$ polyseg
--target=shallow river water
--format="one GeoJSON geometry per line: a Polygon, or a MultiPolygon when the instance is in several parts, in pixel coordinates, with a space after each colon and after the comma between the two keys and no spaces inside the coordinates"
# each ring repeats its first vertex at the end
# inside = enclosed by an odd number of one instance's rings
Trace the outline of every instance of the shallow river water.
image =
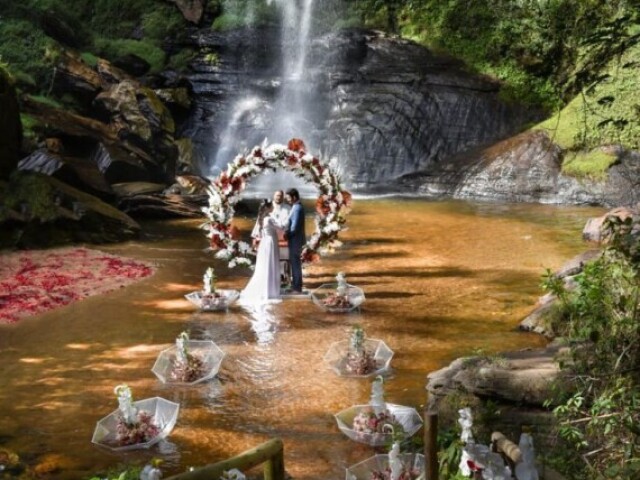
{"type": "MultiPolygon", "coordinates": [[[[305,284],[310,288],[331,280],[337,271],[344,271],[349,282],[364,288],[367,299],[360,313],[344,315],[324,314],[308,300],[289,300],[259,312],[248,312],[236,306],[227,313],[196,314],[183,295],[200,287],[204,269],[214,264],[221,288],[241,288],[249,278],[246,270],[228,271],[202,251],[207,242],[196,220],[147,223],[145,240],[99,247],[105,251],[157,263],[158,273],[142,282],[10,325],[0,325],[0,446],[16,451],[27,463],[38,464],[48,461],[60,467],[54,478],[85,478],[116,464],[142,462],[154,457],[164,458],[164,476],[232,456],[277,435],[285,441],[285,468],[296,479],[344,479],[344,467],[370,457],[372,449],[349,440],[338,431],[332,414],[350,406],[368,402],[371,381],[339,378],[321,360],[332,342],[345,339],[351,326],[361,324],[369,337],[383,339],[396,353],[385,385],[387,402],[422,407],[426,401],[425,376],[458,357],[480,349],[487,353],[543,346],[543,338],[514,330],[520,320],[531,310],[541,292],[538,287],[544,268],[556,268],[585,248],[580,233],[586,219],[603,213],[601,209],[551,206],[379,199],[357,201],[348,219],[349,230],[340,235],[345,244],[338,252],[306,270],[305,284]],[[95,422],[118,406],[112,388],[119,383],[129,383],[136,399],[159,396],[181,403],[179,420],[169,439],[147,451],[114,455],[90,444],[95,422]],[[162,385],[150,371],[156,357],[184,329],[195,339],[213,339],[226,353],[218,379],[192,387],[170,388],[162,385]]],[[[251,227],[252,219],[235,219],[245,231],[251,227]]]]}

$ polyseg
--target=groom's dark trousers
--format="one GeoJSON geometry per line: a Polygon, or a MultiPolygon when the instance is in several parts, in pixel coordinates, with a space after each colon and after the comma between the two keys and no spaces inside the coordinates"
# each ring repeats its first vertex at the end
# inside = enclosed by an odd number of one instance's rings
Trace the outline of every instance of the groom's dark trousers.
{"type": "Polygon", "coordinates": [[[304,220],[305,214],[302,204],[298,202],[292,206],[287,228],[287,236],[289,252],[289,256],[292,273],[292,288],[298,291],[302,291],[302,271],[301,252],[306,240],[304,220]]]}

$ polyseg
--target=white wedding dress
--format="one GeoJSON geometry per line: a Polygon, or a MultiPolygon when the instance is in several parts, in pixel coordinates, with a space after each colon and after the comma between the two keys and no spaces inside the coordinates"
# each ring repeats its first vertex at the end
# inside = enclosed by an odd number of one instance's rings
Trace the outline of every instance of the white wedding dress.
{"type": "Polygon", "coordinates": [[[263,220],[261,239],[259,244],[254,272],[249,282],[245,288],[241,293],[239,303],[247,305],[253,305],[269,303],[277,303],[281,302],[280,291],[280,258],[278,242],[278,230],[283,229],[272,216],[267,216],[263,220]]]}

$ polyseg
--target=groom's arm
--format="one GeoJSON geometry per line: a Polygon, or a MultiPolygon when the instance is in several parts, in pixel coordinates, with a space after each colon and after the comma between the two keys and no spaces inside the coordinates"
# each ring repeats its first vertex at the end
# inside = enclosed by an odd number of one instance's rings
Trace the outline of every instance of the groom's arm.
{"type": "Polygon", "coordinates": [[[297,204],[297,205],[293,206],[290,217],[289,218],[289,222],[287,232],[288,239],[294,236],[296,231],[300,228],[300,223],[303,219],[301,213],[301,206],[297,204]]]}

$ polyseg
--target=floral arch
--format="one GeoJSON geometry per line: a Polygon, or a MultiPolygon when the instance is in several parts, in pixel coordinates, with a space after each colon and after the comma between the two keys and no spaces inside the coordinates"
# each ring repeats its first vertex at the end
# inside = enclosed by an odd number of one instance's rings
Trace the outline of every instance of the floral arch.
{"type": "Polygon", "coordinates": [[[210,220],[202,226],[210,240],[210,249],[217,252],[216,258],[226,260],[230,268],[240,265],[251,266],[253,262],[253,254],[251,246],[246,242],[237,239],[237,229],[231,224],[235,212],[234,208],[249,179],[270,169],[274,171],[279,168],[292,172],[318,188],[319,196],[316,202],[316,229],[302,250],[302,262],[314,262],[319,260],[321,253],[330,252],[341,245],[337,235],[345,228],[346,216],[351,206],[351,194],[344,189],[336,172],[316,157],[305,152],[306,148],[302,140],[292,138],[286,146],[277,144],[254,147],[250,154],[246,156],[238,155],[212,183],[209,189],[209,206],[202,209],[210,220]]]}

